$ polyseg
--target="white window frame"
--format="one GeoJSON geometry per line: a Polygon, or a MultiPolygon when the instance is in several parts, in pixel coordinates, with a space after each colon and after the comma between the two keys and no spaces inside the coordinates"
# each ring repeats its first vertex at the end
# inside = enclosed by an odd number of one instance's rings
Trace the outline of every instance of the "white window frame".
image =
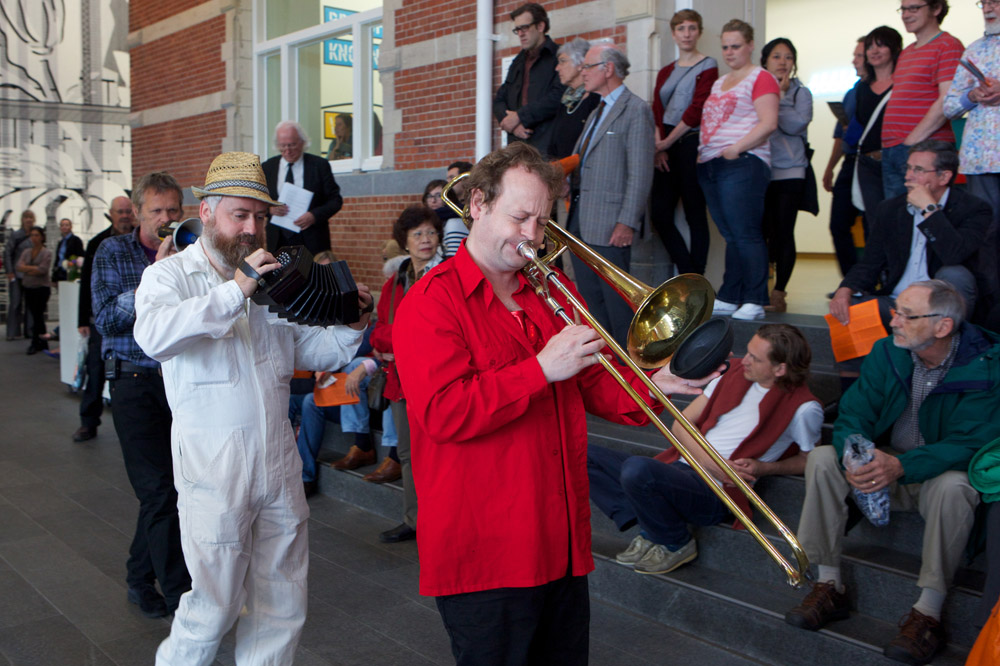
{"type": "Polygon", "coordinates": [[[329,161],[334,173],[349,173],[356,170],[371,171],[382,169],[383,155],[371,155],[372,82],[375,72],[372,66],[372,26],[382,23],[383,11],[381,7],[361,12],[329,22],[323,23],[272,39],[266,39],[266,0],[255,0],[253,7],[253,107],[254,146],[259,155],[269,155],[273,127],[267,127],[266,106],[263,101],[268,94],[279,94],[281,101],[281,117],[285,119],[299,119],[297,50],[350,30],[354,47],[352,111],[353,121],[353,136],[361,140],[354,144],[351,158],[329,161]],[[268,91],[265,58],[280,53],[281,91],[268,91]]]}

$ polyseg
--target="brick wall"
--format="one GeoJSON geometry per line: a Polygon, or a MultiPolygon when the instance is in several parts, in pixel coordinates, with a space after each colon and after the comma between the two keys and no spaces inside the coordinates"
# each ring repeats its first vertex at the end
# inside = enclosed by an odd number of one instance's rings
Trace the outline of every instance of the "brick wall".
{"type": "Polygon", "coordinates": [[[392,226],[398,216],[406,206],[420,202],[420,193],[412,195],[380,196],[346,198],[343,207],[331,221],[331,246],[338,259],[347,261],[355,281],[367,284],[377,297],[385,280],[382,274],[382,249],[386,241],[392,237],[392,226]]]}
{"type": "Polygon", "coordinates": [[[400,46],[420,42],[456,32],[475,30],[476,7],[474,3],[455,0],[406,0],[401,8],[395,12],[395,45],[400,46]]]}
{"type": "Polygon", "coordinates": [[[129,4],[129,30],[134,31],[204,3],[207,0],[131,0],[129,4]]]}
{"type": "Polygon", "coordinates": [[[402,127],[395,139],[395,169],[400,170],[444,165],[456,160],[471,160],[475,152],[475,57],[471,56],[427,66],[401,70],[395,74],[395,103],[402,116],[402,127]]]}
{"type": "Polygon", "coordinates": [[[187,29],[130,49],[132,80],[132,111],[139,111],[222,90],[226,87],[226,69],[221,57],[221,48],[226,32],[225,16],[218,16],[187,29]]]}
{"type": "Polygon", "coordinates": [[[132,129],[132,146],[133,172],[135,180],[152,171],[167,170],[178,180],[182,187],[204,184],[205,174],[212,161],[221,151],[221,146],[227,130],[225,110],[220,110],[177,120],[132,129]]]}

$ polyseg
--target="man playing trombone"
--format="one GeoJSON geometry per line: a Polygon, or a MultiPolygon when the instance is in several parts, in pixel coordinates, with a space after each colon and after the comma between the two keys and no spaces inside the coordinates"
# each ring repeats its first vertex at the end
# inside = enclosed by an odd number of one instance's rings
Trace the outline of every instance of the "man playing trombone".
{"type": "MultiPolygon", "coordinates": [[[[421,594],[435,596],[458,664],[586,664],[589,634],[589,600],[586,575],[593,569],[589,516],[586,411],[620,423],[642,425],[647,418],[610,375],[592,366],[605,343],[590,326],[564,324],[535,294],[521,270],[527,263],[518,245],[541,246],[553,201],[564,177],[527,144],[515,143],[484,158],[472,170],[468,183],[471,232],[452,261],[444,263],[415,285],[398,309],[393,340],[398,371],[408,398],[414,480],[421,507],[418,531],[421,594]]],[[[697,394],[717,373],[696,381],[679,379],[663,369],[651,377],[663,392],[697,394]]],[[[632,373],[623,373],[643,397],[650,393],[632,373]]],[[[566,307],[566,298],[554,292],[551,297],[566,307]]]]}

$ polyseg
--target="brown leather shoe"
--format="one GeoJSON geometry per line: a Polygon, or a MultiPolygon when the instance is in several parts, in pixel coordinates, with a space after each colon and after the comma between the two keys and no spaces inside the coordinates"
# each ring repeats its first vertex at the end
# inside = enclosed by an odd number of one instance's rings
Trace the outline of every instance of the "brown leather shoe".
{"type": "Polygon", "coordinates": [[[775,312],[782,313],[787,311],[786,292],[778,290],[773,290],[770,295],[770,304],[763,307],[766,312],[775,312]]]}
{"type": "Polygon", "coordinates": [[[900,622],[900,632],[884,649],[884,656],[891,659],[916,666],[928,663],[946,642],[944,630],[939,621],[921,613],[915,609],[911,609],[909,614],[900,622]]]}
{"type": "Polygon", "coordinates": [[[823,583],[817,582],[801,604],[786,613],[785,619],[787,623],[797,627],[815,631],[823,627],[829,622],[848,618],[850,612],[849,601],[846,593],[837,592],[835,585],[831,582],[823,583]]]}
{"type": "Polygon", "coordinates": [[[399,480],[402,476],[401,471],[401,465],[390,457],[386,457],[378,467],[372,472],[364,476],[362,480],[374,483],[381,484],[399,480]]]}
{"type": "Polygon", "coordinates": [[[338,470],[353,470],[363,466],[374,464],[375,460],[375,450],[363,451],[356,446],[351,445],[348,454],[344,457],[331,463],[331,467],[338,470]]]}

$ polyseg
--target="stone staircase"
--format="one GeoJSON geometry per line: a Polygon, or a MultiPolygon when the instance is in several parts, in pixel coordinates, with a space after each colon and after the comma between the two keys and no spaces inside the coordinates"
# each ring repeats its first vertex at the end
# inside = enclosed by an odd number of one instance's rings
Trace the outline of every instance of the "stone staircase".
{"type": "MultiPolygon", "coordinates": [[[[696,530],[700,555],[693,563],[665,576],[640,575],[614,562],[614,555],[625,548],[637,532],[637,528],[621,534],[610,520],[592,506],[593,551],[597,568],[589,579],[592,596],[757,663],[791,665],[881,665],[893,663],[881,656],[882,646],[896,634],[898,622],[918,596],[917,580],[923,524],[918,514],[894,512],[889,526],[880,530],[863,521],[852,530],[845,541],[843,572],[856,611],[850,618],[814,633],[786,625],[782,616],[806,594],[787,586],[783,572],[745,531],[722,525],[696,530]]],[[[960,571],[947,602],[944,619],[950,643],[934,664],[961,665],[976,636],[970,620],[979,601],[984,575],[982,555],[960,571]]],[[[402,488],[397,484],[380,486],[363,482],[360,477],[372,468],[342,473],[321,465],[320,489],[324,493],[393,520],[401,517],[402,488]]],[[[833,403],[840,394],[825,324],[820,317],[788,314],[768,316],[767,321],[783,321],[800,327],[813,347],[812,389],[824,403],[833,403]]],[[[643,455],[653,455],[669,445],[653,427],[631,428],[589,418],[590,443],[643,455]]],[[[802,477],[767,477],[756,484],[757,493],[793,531],[797,529],[805,485],[802,477]]],[[[328,428],[320,461],[338,458],[351,445],[335,425],[328,428]]],[[[740,356],[759,323],[735,322],[736,352],[740,356]]],[[[757,522],[789,560],[789,548],[762,522],[757,522]]],[[[824,426],[824,442],[829,442],[830,424],[824,426]]]]}

